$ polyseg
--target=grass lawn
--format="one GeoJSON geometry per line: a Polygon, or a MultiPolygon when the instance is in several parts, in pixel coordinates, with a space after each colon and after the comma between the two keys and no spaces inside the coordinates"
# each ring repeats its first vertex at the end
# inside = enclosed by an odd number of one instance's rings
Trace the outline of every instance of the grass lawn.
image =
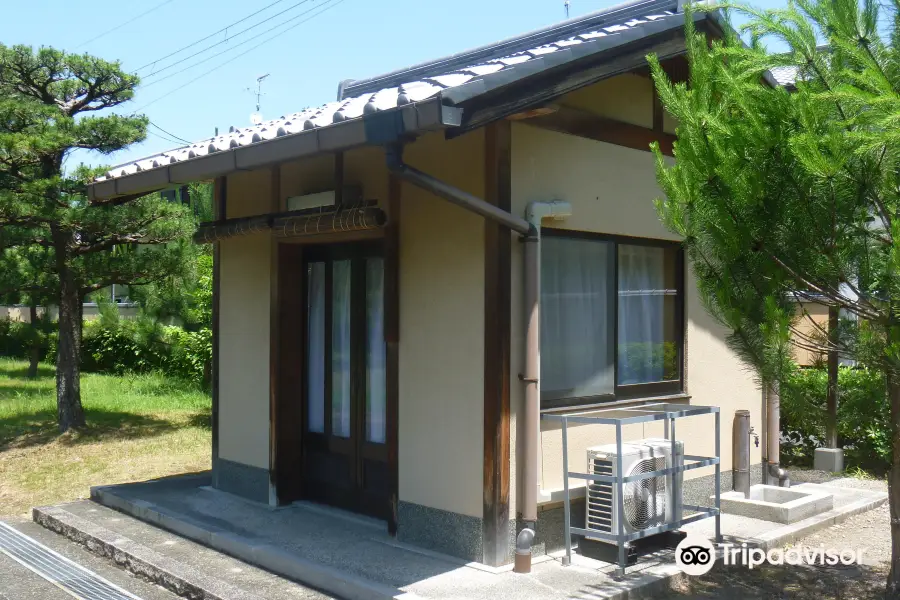
{"type": "Polygon", "coordinates": [[[56,422],[55,375],[52,365],[42,365],[36,380],[26,379],[27,363],[0,357],[0,515],[27,514],[31,507],[88,497],[90,486],[150,479],[168,475],[209,469],[211,458],[210,399],[207,394],[181,381],[156,374],[118,376],[83,373],[81,381],[82,398],[88,425],[86,431],[58,435],[56,422]]]}

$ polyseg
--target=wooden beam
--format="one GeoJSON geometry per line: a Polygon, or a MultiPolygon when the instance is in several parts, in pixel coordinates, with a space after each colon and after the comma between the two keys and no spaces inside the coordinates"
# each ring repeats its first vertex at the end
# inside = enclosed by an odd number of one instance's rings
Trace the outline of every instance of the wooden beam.
{"type": "MultiPolygon", "coordinates": [[[[508,562],[510,534],[510,356],[511,334],[511,237],[509,229],[485,219],[484,373],[483,510],[483,548],[485,565],[499,566],[508,562]]],[[[507,211],[511,210],[511,122],[499,121],[487,126],[485,136],[485,201],[507,211]]]]}
{"type": "MultiPolygon", "coordinates": [[[[299,472],[301,443],[300,404],[300,385],[299,368],[302,358],[302,310],[304,277],[297,275],[302,273],[302,247],[280,244],[275,238],[271,238],[270,287],[269,404],[270,424],[269,447],[270,483],[275,492],[275,502],[282,506],[299,498],[299,472]]],[[[281,210],[281,168],[277,165],[270,169],[269,211],[276,214],[281,210]]]]}
{"type": "MultiPolygon", "coordinates": [[[[673,83],[680,83],[689,81],[689,63],[686,55],[679,55],[671,57],[660,62],[661,67],[668,77],[673,83]]],[[[649,65],[645,65],[634,71],[633,73],[650,79],[651,75],[649,65]]]]}
{"type": "Polygon", "coordinates": [[[300,479],[302,459],[302,387],[301,366],[305,360],[303,343],[305,283],[303,269],[303,245],[277,243],[275,247],[277,270],[277,292],[273,314],[273,341],[270,373],[272,377],[271,421],[270,425],[271,445],[270,462],[272,466],[278,504],[287,504],[300,498],[300,479]]]}
{"type": "Polygon", "coordinates": [[[386,347],[386,434],[389,480],[389,495],[388,528],[390,535],[396,535],[398,524],[399,490],[399,354],[400,332],[400,252],[401,200],[402,181],[393,175],[389,175],[387,204],[388,216],[384,239],[384,286],[384,332],[386,347]]]}
{"type": "Polygon", "coordinates": [[[522,122],[541,128],[649,152],[652,141],[658,141],[663,154],[672,156],[675,136],[661,132],[599,116],[586,111],[561,105],[556,113],[533,118],[522,122]]]}

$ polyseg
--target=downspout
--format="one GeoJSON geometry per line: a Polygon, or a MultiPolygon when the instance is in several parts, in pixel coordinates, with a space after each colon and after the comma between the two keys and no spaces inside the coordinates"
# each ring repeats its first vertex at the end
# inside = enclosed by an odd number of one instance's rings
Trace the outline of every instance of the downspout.
{"type": "Polygon", "coordinates": [[[790,487],[790,480],[786,471],[780,467],[780,392],[776,384],[769,384],[766,388],[766,402],[767,432],[766,439],[767,459],[765,483],[775,483],[775,479],[780,487],[790,487]]]}
{"type": "Polygon", "coordinates": [[[530,202],[526,209],[526,219],[530,226],[530,234],[522,239],[525,244],[524,261],[526,340],[525,372],[522,377],[525,387],[525,403],[523,413],[523,452],[524,456],[521,513],[525,526],[517,537],[514,571],[518,573],[527,573],[531,571],[531,546],[534,538],[537,518],[538,473],[540,428],[540,300],[541,228],[543,219],[561,219],[571,215],[571,204],[562,201],[530,202]]]}
{"type": "Polygon", "coordinates": [[[450,202],[500,224],[521,235],[526,243],[524,266],[526,322],[525,374],[521,377],[525,383],[525,403],[523,418],[525,431],[533,434],[524,436],[522,469],[523,475],[521,510],[526,525],[517,537],[515,572],[531,572],[531,547],[534,539],[537,516],[540,393],[539,376],[539,326],[540,274],[540,227],[543,218],[563,218],[571,213],[570,204],[558,201],[530,203],[526,211],[526,220],[516,216],[404,163],[402,143],[385,146],[386,164],[389,172],[401,179],[428,191],[450,202]]]}

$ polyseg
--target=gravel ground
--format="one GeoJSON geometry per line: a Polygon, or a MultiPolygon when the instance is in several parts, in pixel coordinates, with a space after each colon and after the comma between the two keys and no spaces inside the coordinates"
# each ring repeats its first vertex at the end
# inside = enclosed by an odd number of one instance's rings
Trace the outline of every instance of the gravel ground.
{"type": "MultiPolygon", "coordinates": [[[[817,548],[823,545],[827,548],[842,549],[865,549],[862,566],[823,566],[815,565],[793,566],[764,565],[751,570],[744,567],[718,565],[707,575],[690,579],[663,596],[667,600],[731,599],[736,598],[752,600],[790,598],[806,600],[843,600],[879,598],[883,596],[891,549],[888,507],[886,503],[879,508],[853,517],[836,526],[817,532],[798,542],[793,546],[817,548]]],[[[828,473],[791,469],[792,481],[822,483],[833,485],[887,491],[887,481],[849,478],[834,479],[828,473]]]]}

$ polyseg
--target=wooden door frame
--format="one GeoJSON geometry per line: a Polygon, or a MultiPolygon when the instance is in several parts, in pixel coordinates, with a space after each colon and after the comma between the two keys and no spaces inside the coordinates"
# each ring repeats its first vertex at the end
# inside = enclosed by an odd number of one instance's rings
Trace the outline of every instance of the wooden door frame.
{"type": "MultiPolygon", "coordinates": [[[[303,384],[306,365],[306,280],[304,267],[307,263],[309,251],[318,246],[284,242],[276,244],[275,271],[277,292],[274,297],[272,359],[276,363],[271,370],[274,376],[271,413],[273,438],[272,477],[278,504],[284,505],[304,497],[302,476],[303,446],[303,433],[306,428],[304,409],[306,389],[303,384]]],[[[399,314],[396,305],[398,294],[391,291],[397,285],[396,264],[396,243],[392,250],[386,238],[375,254],[384,258],[384,296],[386,356],[386,438],[383,452],[378,452],[388,467],[388,506],[384,512],[390,533],[395,534],[397,525],[396,511],[397,485],[397,384],[398,362],[395,337],[391,335],[399,314]]],[[[355,410],[365,412],[365,402],[355,404],[355,410]]],[[[365,433],[360,425],[360,431],[354,433],[364,437],[365,433]]],[[[326,411],[326,419],[330,419],[330,411],[326,411]]],[[[366,444],[363,439],[360,443],[361,449],[366,444]]],[[[318,248],[312,252],[322,252],[318,248]]]]}

